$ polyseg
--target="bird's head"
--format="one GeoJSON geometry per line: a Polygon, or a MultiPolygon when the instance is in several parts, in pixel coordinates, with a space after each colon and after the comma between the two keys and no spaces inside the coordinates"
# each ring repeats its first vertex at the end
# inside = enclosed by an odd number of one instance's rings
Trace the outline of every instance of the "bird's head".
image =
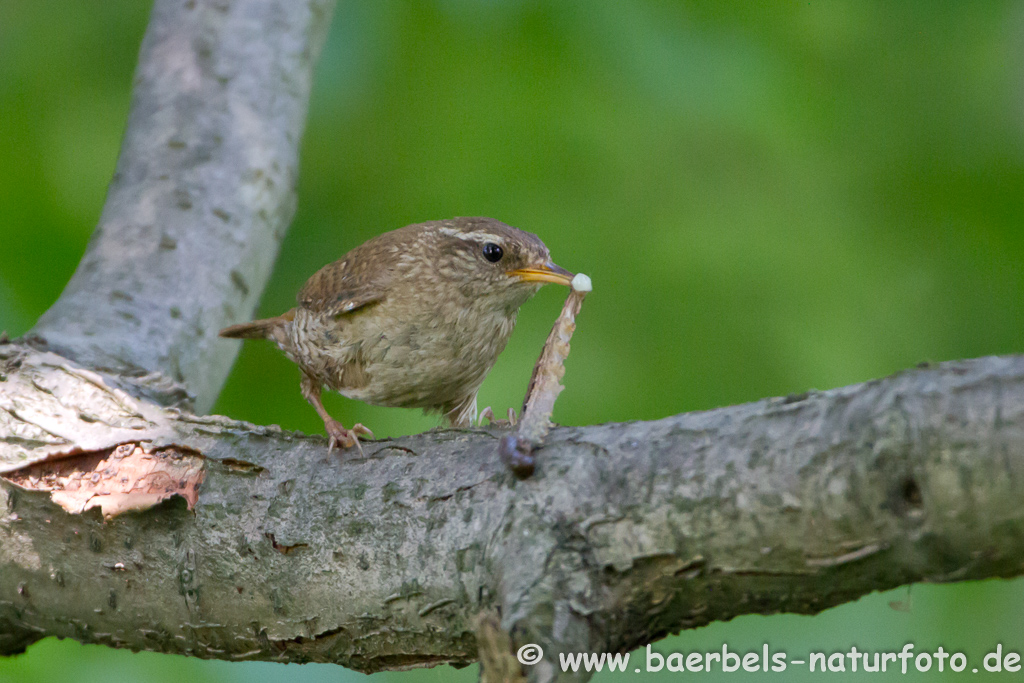
{"type": "Polygon", "coordinates": [[[437,250],[434,262],[435,272],[464,296],[475,299],[483,298],[512,314],[545,283],[570,285],[573,276],[571,272],[553,263],[547,246],[536,236],[493,219],[492,218],[459,218],[431,223],[429,232],[437,250]]]}

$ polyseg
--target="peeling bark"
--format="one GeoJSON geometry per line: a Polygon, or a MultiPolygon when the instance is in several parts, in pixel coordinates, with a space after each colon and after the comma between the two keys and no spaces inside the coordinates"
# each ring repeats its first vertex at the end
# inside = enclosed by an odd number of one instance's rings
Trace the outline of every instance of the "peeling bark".
{"type": "Polygon", "coordinates": [[[128,442],[97,452],[87,452],[32,465],[1,476],[23,489],[48,492],[52,500],[69,513],[80,514],[92,508],[99,508],[104,518],[109,519],[129,511],[143,511],[175,496],[183,498],[190,510],[195,505],[205,472],[205,460],[190,451],[174,447],[154,449],[147,444],[128,442]]]}

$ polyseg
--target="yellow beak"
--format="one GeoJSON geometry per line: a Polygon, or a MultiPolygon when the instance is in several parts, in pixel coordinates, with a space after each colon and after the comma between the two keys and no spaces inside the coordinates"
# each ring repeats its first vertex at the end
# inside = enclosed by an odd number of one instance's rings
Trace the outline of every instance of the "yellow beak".
{"type": "Polygon", "coordinates": [[[538,267],[518,269],[506,272],[508,276],[517,277],[522,281],[527,282],[550,283],[568,286],[571,284],[574,274],[550,261],[538,267]]]}

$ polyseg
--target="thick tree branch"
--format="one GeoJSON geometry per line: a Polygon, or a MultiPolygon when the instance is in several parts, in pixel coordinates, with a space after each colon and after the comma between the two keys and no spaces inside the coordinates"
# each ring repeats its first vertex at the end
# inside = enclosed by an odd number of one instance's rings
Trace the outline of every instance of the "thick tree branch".
{"type": "Polygon", "coordinates": [[[136,439],[178,444],[205,456],[207,472],[194,513],[174,503],[104,523],[97,514],[67,515],[43,494],[0,485],[0,649],[9,652],[48,634],[120,646],[219,658],[336,662],[365,671],[440,663],[466,664],[476,659],[475,624],[479,614],[498,608],[515,644],[540,642],[551,660],[559,650],[625,651],[677,630],[747,613],[816,612],[873,591],[916,581],[949,581],[1020,574],[1024,565],[1024,508],[1017,483],[1024,475],[1024,357],[990,358],[942,364],[851,387],[666,418],[656,422],[555,429],[539,453],[537,474],[519,482],[498,463],[496,430],[448,431],[365,444],[365,459],[327,454],[324,439],[148,406],[109,390],[55,356],[10,343],[3,349],[8,422],[1,427],[8,452],[43,453],[54,447],[31,435],[63,430],[59,437],[73,443],[82,432],[94,448],[109,423],[112,441],[124,442],[124,414],[137,414],[136,439]]]}
{"type": "Polygon", "coordinates": [[[126,135],[100,223],[78,268],[59,300],[38,322],[33,331],[84,364],[129,375],[153,374],[144,381],[163,402],[180,401],[183,383],[201,413],[212,405],[236,355],[238,346],[217,341],[217,330],[253,313],[294,210],[299,141],[304,127],[313,67],[329,23],[334,0],[157,0],[141,50],[126,135]]]}

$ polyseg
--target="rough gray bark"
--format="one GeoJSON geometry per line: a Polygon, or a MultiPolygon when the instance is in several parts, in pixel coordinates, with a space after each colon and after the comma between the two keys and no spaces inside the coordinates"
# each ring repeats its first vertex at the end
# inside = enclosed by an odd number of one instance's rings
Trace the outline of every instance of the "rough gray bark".
{"type": "Polygon", "coordinates": [[[519,482],[498,464],[496,430],[446,431],[365,444],[366,458],[327,454],[324,440],[189,412],[212,404],[237,345],[214,339],[216,328],[247,316],[256,302],[293,207],[296,158],[313,63],[333,4],[325,0],[158,0],[143,49],[124,149],[99,229],[67,290],[24,342],[0,344],[0,471],[9,477],[48,457],[107,452],[118,444],[139,443],[155,455],[170,444],[205,461],[206,477],[193,512],[178,499],[104,523],[97,512],[69,515],[43,493],[25,491],[0,476],[0,653],[14,653],[48,634],[117,646],[218,658],[337,662],[364,671],[475,661],[480,615],[500,614],[501,629],[487,627],[494,643],[540,643],[548,656],[528,673],[535,680],[553,679],[556,652],[627,650],[677,630],[744,613],[815,612],[866,593],[920,580],[945,581],[1020,574],[1024,563],[1024,512],[1018,483],[1024,475],[1024,357],[978,359],[919,369],[863,385],[639,423],[555,429],[539,452],[536,476],[519,482]]]}
{"type": "Polygon", "coordinates": [[[2,430],[8,451],[51,448],[29,435],[61,429],[70,442],[81,432],[92,448],[110,423],[112,442],[123,442],[124,415],[140,415],[135,438],[185,446],[207,458],[207,474],[194,513],[173,502],[104,523],[97,514],[68,515],[41,494],[0,485],[0,651],[12,652],[45,635],[203,657],[337,662],[366,672],[446,662],[461,666],[476,660],[475,618],[496,608],[515,645],[542,643],[550,663],[561,650],[619,651],[634,648],[675,631],[746,613],[815,612],[874,591],[916,581],[949,581],[1020,574],[1024,561],[1024,515],[1019,484],[1024,476],[1024,356],[948,363],[854,386],[645,422],[555,429],[539,453],[536,476],[519,482],[497,461],[497,430],[446,431],[364,444],[367,457],[328,455],[324,439],[136,403],[48,354],[12,343],[0,348],[10,411],[2,430]]]}
{"type": "Polygon", "coordinates": [[[126,134],[101,219],[81,263],[59,299],[32,330],[86,365],[129,375],[149,375],[144,381],[163,402],[181,402],[185,386],[201,413],[212,407],[239,347],[216,339],[217,330],[252,314],[294,211],[299,142],[303,130],[315,60],[327,31],[334,0],[156,0],[142,46],[126,134]]]}

